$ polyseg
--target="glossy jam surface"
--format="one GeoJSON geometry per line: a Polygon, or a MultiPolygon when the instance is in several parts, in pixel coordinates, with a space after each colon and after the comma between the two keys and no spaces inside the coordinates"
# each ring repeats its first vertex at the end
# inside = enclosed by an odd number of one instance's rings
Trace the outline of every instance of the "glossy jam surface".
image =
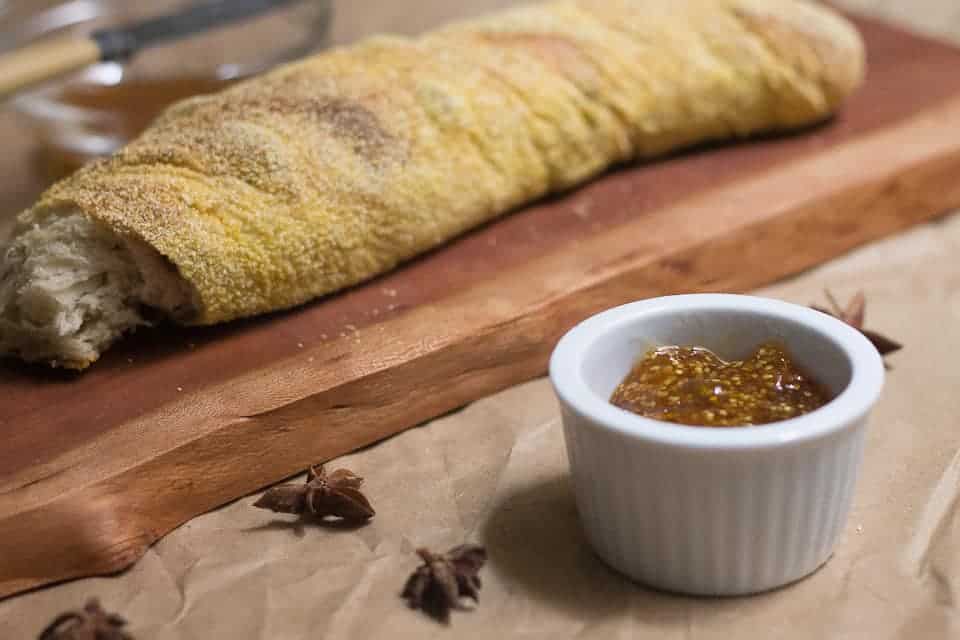
{"type": "Polygon", "coordinates": [[[822,386],[798,369],[787,352],[781,346],[770,343],[759,346],[751,357],[740,361],[725,361],[708,349],[697,347],[666,346],[651,351],[645,355],[613,393],[611,401],[614,405],[646,417],[690,426],[729,427],[757,425],[781,421],[808,413],[824,405],[830,398],[822,386]]]}

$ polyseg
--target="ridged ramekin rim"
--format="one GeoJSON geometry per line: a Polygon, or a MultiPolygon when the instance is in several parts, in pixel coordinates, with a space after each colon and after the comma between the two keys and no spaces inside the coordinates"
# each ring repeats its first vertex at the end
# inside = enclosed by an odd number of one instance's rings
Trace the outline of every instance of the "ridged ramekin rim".
{"type": "Polygon", "coordinates": [[[586,420],[585,426],[613,432],[625,437],[663,445],[697,449],[728,450],[746,450],[795,446],[829,437],[853,426],[867,415],[880,396],[884,381],[884,365],[881,357],[873,345],[858,331],[840,320],[810,308],[770,298],[735,294],[686,294],[652,298],[618,306],[591,316],[566,333],[557,344],[550,358],[549,375],[555,392],[563,405],[586,420]],[[763,315],[767,320],[800,323],[842,349],[852,365],[851,381],[842,392],[822,408],[794,419],[758,426],[717,429],[673,424],[643,417],[617,407],[593,392],[582,377],[582,363],[589,349],[602,336],[623,326],[666,311],[697,312],[727,310],[763,315]]]}

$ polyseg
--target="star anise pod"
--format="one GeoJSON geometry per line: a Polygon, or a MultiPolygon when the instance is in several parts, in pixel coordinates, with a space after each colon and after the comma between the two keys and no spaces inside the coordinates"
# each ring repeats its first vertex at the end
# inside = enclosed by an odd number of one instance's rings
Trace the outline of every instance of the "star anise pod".
{"type": "Polygon", "coordinates": [[[339,469],[327,475],[323,465],[309,469],[305,484],[300,485],[286,484],[270,488],[255,502],[253,506],[283,513],[312,516],[317,518],[336,517],[345,521],[358,522],[367,520],[375,515],[375,511],[368,500],[359,489],[363,482],[363,478],[346,469],[339,469]]]}
{"type": "Polygon", "coordinates": [[[82,610],[63,613],[50,623],[38,636],[38,640],[133,640],[132,636],[122,629],[127,623],[125,619],[118,615],[105,612],[97,599],[91,598],[86,604],[82,610]]]}
{"type": "Polygon", "coordinates": [[[482,585],[478,573],[486,561],[486,551],[481,545],[465,544],[456,547],[443,554],[437,554],[423,548],[416,550],[423,562],[409,578],[406,583],[401,596],[406,599],[411,608],[419,609],[443,623],[448,623],[450,610],[462,608],[461,600],[467,597],[478,603],[479,591],[482,585]]]}
{"type": "Polygon", "coordinates": [[[846,307],[842,308],[829,290],[824,290],[831,307],[829,310],[815,305],[811,305],[814,309],[835,317],[850,325],[861,332],[877,349],[882,356],[892,353],[901,349],[901,344],[877,332],[864,328],[866,297],[862,291],[858,292],[850,301],[846,307]]]}

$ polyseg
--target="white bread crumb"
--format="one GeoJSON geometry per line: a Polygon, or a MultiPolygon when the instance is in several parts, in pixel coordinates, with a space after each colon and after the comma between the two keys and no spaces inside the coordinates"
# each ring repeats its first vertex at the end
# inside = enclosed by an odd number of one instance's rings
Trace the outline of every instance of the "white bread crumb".
{"type": "Polygon", "coordinates": [[[189,306],[190,296],[180,278],[166,266],[162,257],[142,245],[119,237],[78,211],[39,217],[29,212],[20,218],[16,233],[0,259],[0,354],[17,356],[26,361],[43,361],[55,366],[80,369],[95,361],[106,348],[122,335],[147,322],[142,312],[144,305],[155,306],[173,315],[182,314],[189,306]]]}

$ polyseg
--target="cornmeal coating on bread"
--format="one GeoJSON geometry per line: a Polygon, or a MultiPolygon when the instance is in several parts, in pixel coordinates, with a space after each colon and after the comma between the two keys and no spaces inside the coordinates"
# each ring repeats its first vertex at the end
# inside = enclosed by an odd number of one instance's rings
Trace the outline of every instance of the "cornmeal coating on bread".
{"type": "Polygon", "coordinates": [[[215,95],[187,100],[169,109],[150,129],[111,159],[96,163],[51,188],[25,217],[30,224],[77,209],[118,235],[157,252],[184,283],[185,298],[164,309],[182,323],[209,324],[291,307],[371,278],[474,227],[550,193],[576,186],[616,164],[700,143],[800,127],[828,118],[863,79],[865,50],[855,28],[830,10],[803,0],[567,0],[518,8],[480,19],[454,24],[417,38],[379,36],[286,66],[215,95]]]}

